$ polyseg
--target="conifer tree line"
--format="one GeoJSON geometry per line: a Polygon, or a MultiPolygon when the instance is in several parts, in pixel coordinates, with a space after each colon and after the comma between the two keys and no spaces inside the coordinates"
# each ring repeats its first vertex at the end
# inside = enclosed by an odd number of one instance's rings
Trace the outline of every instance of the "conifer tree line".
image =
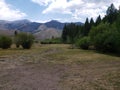
{"type": "Polygon", "coordinates": [[[87,17],[85,23],[82,25],[77,25],[73,23],[69,24],[66,24],[63,29],[62,35],[62,39],[63,43],[69,43],[73,44],[79,48],[86,49],[95,49],[99,51],[106,52],[119,53],[120,51],[120,8],[118,9],[115,8],[114,4],[111,4],[108,8],[106,12],[106,15],[102,18],[101,18],[100,14],[97,18],[95,22],[92,17],[90,20],[87,17]]]}

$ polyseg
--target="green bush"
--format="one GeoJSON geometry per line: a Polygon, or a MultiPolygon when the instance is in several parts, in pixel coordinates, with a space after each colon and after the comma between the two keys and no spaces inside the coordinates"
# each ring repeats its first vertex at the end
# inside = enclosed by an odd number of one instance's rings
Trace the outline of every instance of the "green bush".
{"type": "Polygon", "coordinates": [[[10,37],[6,36],[0,36],[0,48],[5,49],[11,48],[10,47],[12,44],[12,39],[10,37]]]}
{"type": "Polygon", "coordinates": [[[84,37],[80,39],[76,42],[76,46],[79,48],[81,48],[87,50],[88,49],[90,45],[90,41],[89,37],[84,37]]]}
{"type": "Polygon", "coordinates": [[[21,45],[24,49],[30,49],[34,41],[34,39],[33,35],[25,33],[20,33],[15,37],[16,39],[15,40],[16,46],[20,47],[19,46],[21,45]]]}
{"type": "Polygon", "coordinates": [[[41,40],[41,44],[58,44],[62,43],[60,38],[55,38],[51,39],[46,39],[42,41],[41,40]]]}
{"type": "Polygon", "coordinates": [[[110,27],[110,25],[106,23],[104,23],[106,24],[102,23],[96,27],[92,28],[91,32],[90,33],[90,39],[93,45],[95,46],[96,50],[104,52],[119,52],[120,50],[120,46],[119,48],[120,44],[120,34],[116,28],[110,27]]]}

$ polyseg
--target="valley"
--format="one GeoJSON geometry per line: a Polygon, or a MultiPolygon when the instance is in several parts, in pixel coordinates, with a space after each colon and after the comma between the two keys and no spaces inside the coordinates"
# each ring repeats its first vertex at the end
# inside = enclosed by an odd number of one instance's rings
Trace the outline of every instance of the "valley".
{"type": "Polygon", "coordinates": [[[61,0],[0,0],[0,90],[120,90],[120,4],[120,0],[61,0]]]}
{"type": "Polygon", "coordinates": [[[16,49],[14,45],[10,49],[4,50],[0,50],[0,90],[119,90],[120,86],[120,71],[119,73],[120,67],[120,57],[114,56],[115,55],[110,55],[94,52],[96,51],[92,51],[77,49],[70,49],[70,45],[60,44],[43,45],[39,44],[34,44],[34,46],[29,50],[25,50],[21,48],[17,49],[16,49]]]}

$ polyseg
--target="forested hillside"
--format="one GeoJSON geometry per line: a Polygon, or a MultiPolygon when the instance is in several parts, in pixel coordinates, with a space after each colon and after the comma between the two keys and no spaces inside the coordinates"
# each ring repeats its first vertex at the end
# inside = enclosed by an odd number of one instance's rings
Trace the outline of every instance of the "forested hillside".
{"type": "Polygon", "coordinates": [[[102,18],[101,18],[100,14],[97,18],[95,22],[92,17],[90,20],[87,18],[84,25],[76,25],[73,23],[64,26],[62,36],[62,41],[65,43],[71,43],[73,48],[73,44],[77,46],[78,48],[87,49],[93,49],[103,52],[109,52],[116,53],[120,53],[120,8],[118,9],[115,8],[114,4],[111,4],[108,8],[106,12],[106,15],[102,18]]]}

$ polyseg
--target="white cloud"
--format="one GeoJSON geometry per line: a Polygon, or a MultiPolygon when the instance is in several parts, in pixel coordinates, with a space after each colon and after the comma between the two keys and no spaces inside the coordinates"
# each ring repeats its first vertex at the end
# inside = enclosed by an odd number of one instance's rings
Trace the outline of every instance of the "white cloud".
{"type": "Polygon", "coordinates": [[[49,19],[43,20],[30,20],[33,22],[45,23],[51,21],[52,20],[63,21],[61,19],[57,18],[53,19],[49,19]]]}
{"type": "Polygon", "coordinates": [[[37,3],[37,4],[46,6],[50,3],[56,1],[54,0],[32,0],[32,2],[37,3]]]}
{"type": "Polygon", "coordinates": [[[95,20],[97,16],[100,15],[103,17],[104,16],[106,11],[108,7],[108,5],[109,7],[111,3],[115,3],[113,4],[118,8],[120,4],[120,0],[31,0],[34,1],[36,3],[38,3],[40,5],[44,5],[46,6],[46,10],[45,8],[42,13],[44,14],[53,13],[62,14],[66,14],[67,16],[67,14],[72,16],[72,21],[73,19],[73,18],[78,21],[78,20],[85,21],[85,19],[88,17],[89,18],[93,17],[95,20]]]}
{"type": "Polygon", "coordinates": [[[82,0],[70,0],[69,2],[66,0],[61,0],[63,1],[59,0],[57,0],[53,2],[47,7],[49,8],[47,8],[43,11],[44,15],[46,13],[52,12],[56,12],[68,14],[72,14],[72,10],[73,12],[75,8],[77,8],[84,3],[82,0]]]}
{"type": "Polygon", "coordinates": [[[16,9],[12,9],[10,5],[5,2],[5,0],[0,0],[0,20],[15,20],[24,18],[26,15],[27,14],[23,13],[16,9]]]}

